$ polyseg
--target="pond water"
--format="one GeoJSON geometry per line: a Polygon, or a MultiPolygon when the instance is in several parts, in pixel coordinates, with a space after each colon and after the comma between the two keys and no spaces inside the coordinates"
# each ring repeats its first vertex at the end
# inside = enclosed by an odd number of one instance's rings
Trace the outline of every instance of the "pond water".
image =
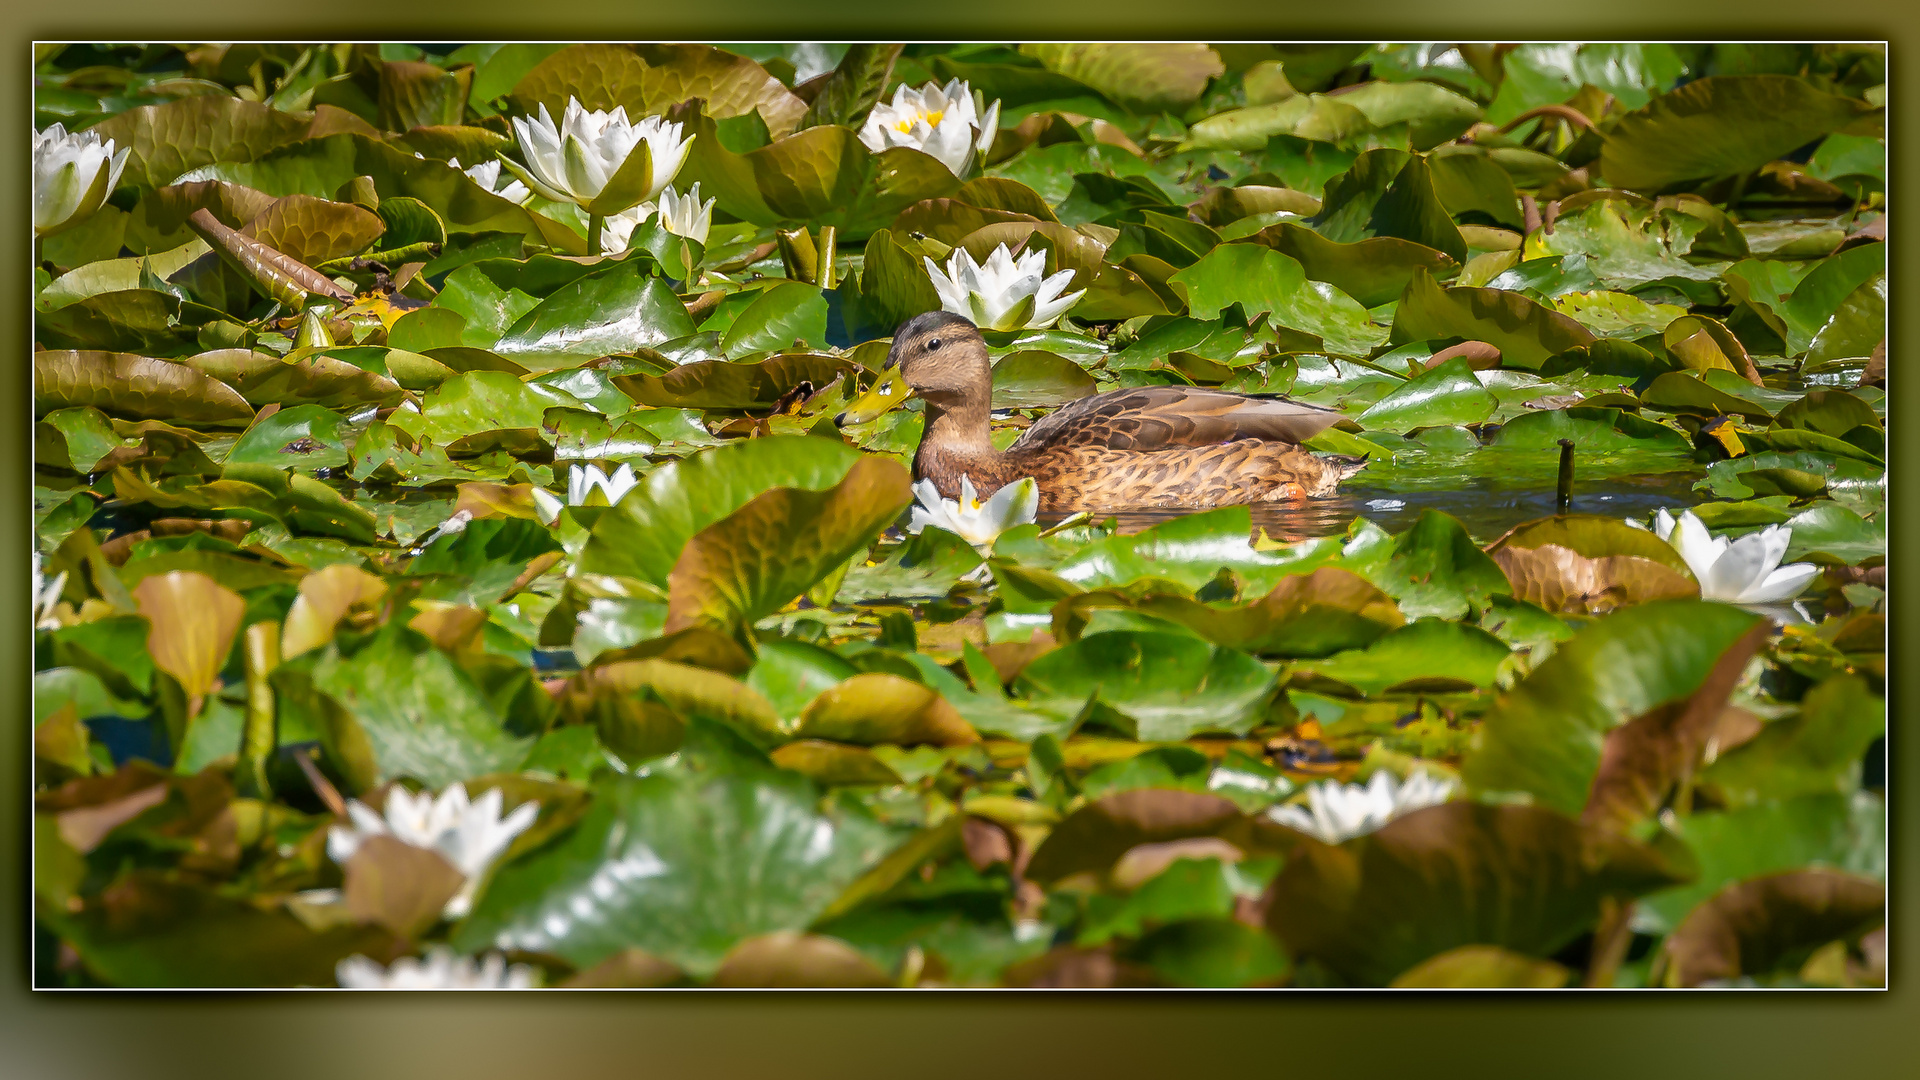
{"type": "MultiPolygon", "coordinates": [[[[1355,517],[1365,517],[1393,533],[1405,530],[1426,510],[1440,510],[1460,520],[1475,539],[1485,544],[1519,523],[1555,514],[1557,457],[1535,453],[1508,455],[1490,449],[1464,454],[1401,454],[1348,480],[1334,496],[1300,502],[1256,505],[1252,509],[1253,524],[1274,539],[1290,542],[1345,532],[1355,517]]],[[[1683,459],[1622,454],[1577,461],[1571,504],[1572,512],[1643,518],[1662,506],[1676,510],[1706,501],[1709,494],[1691,488],[1705,474],[1701,468],[1683,459]]],[[[1181,511],[1131,511],[1113,514],[1127,533],[1180,515],[1181,511]]]]}

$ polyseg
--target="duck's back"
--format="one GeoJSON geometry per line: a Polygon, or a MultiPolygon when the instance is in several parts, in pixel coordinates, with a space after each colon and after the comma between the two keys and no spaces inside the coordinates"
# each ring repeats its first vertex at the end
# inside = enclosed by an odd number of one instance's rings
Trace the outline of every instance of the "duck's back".
{"type": "Polygon", "coordinates": [[[1194,387],[1158,386],[1106,392],[1076,401],[1035,423],[1007,451],[1020,471],[1037,479],[1045,513],[1137,507],[1206,507],[1322,495],[1361,466],[1361,460],[1311,454],[1297,445],[1333,425],[1341,414],[1276,398],[1262,398],[1194,387]]]}
{"type": "Polygon", "coordinates": [[[1339,421],[1339,413],[1278,398],[1256,397],[1191,386],[1151,386],[1103,392],[1072,402],[1033,424],[1009,450],[1017,454],[1073,446],[1097,446],[1130,452],[1152,452],[1181,447],[1203,447],[1249,439],[1298,445],[1339,421]]]}

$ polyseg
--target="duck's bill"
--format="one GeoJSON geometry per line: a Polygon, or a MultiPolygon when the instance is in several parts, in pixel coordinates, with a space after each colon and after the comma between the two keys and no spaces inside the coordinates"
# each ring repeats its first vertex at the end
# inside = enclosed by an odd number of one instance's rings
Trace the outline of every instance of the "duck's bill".
{"type": "Polygon", "coordinates": [[[842,426],[867,422],[877,418],[906,400],[911,394],[897,365],[884,371],[875,384],[851,403],[835,417],[836,424],[842,426]]]}

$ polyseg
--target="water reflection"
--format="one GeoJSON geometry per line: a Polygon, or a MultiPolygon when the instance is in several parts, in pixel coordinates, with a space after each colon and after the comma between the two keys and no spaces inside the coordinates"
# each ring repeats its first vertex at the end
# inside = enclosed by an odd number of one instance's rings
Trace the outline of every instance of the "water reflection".
{"type": "MultiPolygon", "coordinates": [[[[1352,481],[1334,496],[1294,503],[1252,506],[1253,525],[1276,540],[1292,542],[1345,532],[1355,517],[1365,517],[1391,532],[1406,530],[1427,509],[1441,510],[1460,520],[1475,539],[1485,544],[1519,523],[1556,513],[1553,482],[1528,476],[1510,481],[1484,475],[1456,477],[1450,483],[1437,476],[1386,485],[1352,481]]],[[[1609,477],[1576,484],[1571,507],[1572,512],[1643,518],[1659,507],[1677,508],[1698,505],[1707,495],[1690,489],[1702,472],[1691,470],[1609,477]]],[[[1181,511],[1131,510],[1112,514],[1123,532],[1133,532],[1180,515],[1181,511]]]]}

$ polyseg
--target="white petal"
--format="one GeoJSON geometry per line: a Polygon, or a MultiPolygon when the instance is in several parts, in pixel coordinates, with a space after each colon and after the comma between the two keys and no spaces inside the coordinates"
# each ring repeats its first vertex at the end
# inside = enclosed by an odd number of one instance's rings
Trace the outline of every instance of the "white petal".
{"type": "Polygon", "coordinates": [[[1702,522],[1690,511],[1685,511],[1672,529],[1668,541],[1682,557],[1704,589],[1715,565],[1727,548],[1727,541],[1723,538],[1713,538],[1702,522]]]}
{"type": "Polygon", "coordinates": [[[1019,481],[1003,486],[985,504],[982,513],[998,532],[1031,522],[1036,518],[1038,503],[1037,485],[1032,478],[1024,478],[1019,481]]]}
{"type": "Polygon", "coordinates": [[[1733,540],[1716,561],[1701,583],[1703,598],[1736,601],[1747,599],[1750,590],[1760,585],[1778,565],[1787,545],[1763,530],[1733,540]]]}
{"type": "Polygon", "coordinates": [[[1796,596],[1821,572],[1817,564],[1797,563],[1780,567],[1774,570],[1759,584],[1747,590],[1740,600],[1745,603],[1773,603],[1796,596]]]}

